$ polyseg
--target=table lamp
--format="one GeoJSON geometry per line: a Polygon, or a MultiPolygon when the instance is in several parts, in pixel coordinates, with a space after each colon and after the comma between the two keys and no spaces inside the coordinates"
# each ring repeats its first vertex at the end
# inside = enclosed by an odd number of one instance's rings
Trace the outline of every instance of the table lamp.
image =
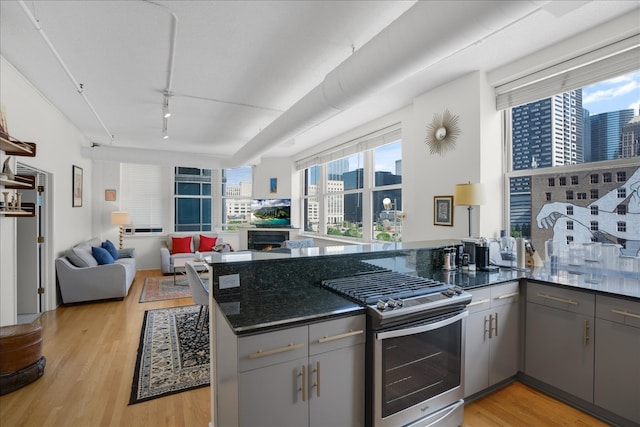
{"type": "Polygon", "coordinates": [[[114,211],[111,215],[111,224],[119,226],[119,249],[123,249],[123,233],[124,231],[123,226],[131,223],[130,214],[126,211],[114,211]]]}
{"type": "Polygon", "coordinates": [[[476,206],[484,204],[484,190],[482,184],[471,184],[470,182],[466,184],[458,184],[455,186],[454,199],[454,204],[457,206],[468,206],[468,213],[469,217],[468,221],[469,233],[469,237],[473,237],[472,226],[472,214],[473,206],[476,206]]]}

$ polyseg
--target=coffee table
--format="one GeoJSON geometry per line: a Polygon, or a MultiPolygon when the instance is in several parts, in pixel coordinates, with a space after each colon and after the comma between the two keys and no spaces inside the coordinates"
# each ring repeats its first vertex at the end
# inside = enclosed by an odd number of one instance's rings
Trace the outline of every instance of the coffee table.
{"type": "MultiPolygon", "coordinates": [[[[176,278],[178,272],[182,275],[186,275],[186,262],[192,262],[199,273],[203,272],[208,271],[208,264],[204,261],[197,261],[192,258],[183,257],[185,258],[180,258],[172,259],[171,263],[173,270],[174,286],[185,286],[176,284],[176,278]]],[[[188,287],[188,281],[186,285],[188,287]]]]}

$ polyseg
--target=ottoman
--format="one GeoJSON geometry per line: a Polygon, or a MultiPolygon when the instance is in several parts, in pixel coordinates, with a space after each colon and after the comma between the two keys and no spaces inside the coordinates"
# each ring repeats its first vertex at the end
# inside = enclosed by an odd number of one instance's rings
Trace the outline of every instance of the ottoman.
{"type": "Polygon", "coordinates": [[[18,389],[34,381],[44,374],[46,360],[42,355],[42,326],[37,322],[0,327],[0,396],[18,389]]]}

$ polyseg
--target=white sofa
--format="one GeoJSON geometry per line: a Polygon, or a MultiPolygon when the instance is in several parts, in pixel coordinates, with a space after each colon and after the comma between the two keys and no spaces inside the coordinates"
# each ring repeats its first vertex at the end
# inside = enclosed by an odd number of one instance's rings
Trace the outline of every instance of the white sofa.
{"type": "Polygon", "coordinates": [[[56,259],[56,272],[63,303],[67,304],[79,302],[118,298],[122,299],[127,296],[136,274],[135,248],[118,250],[118,259],[112,264],[99,265],[97,260],[93,257],[91,247],[101,247],[101,241],[96,237],[75,246],[56,259]]]}
{"type": "MultiPolygon", "coordinates": [[[[173,274],[173,260],[179,258],[186,258],[193,259],[200,245],[200,235],[216,238],[216,245],[218,246],[223,244],[222,238],[218,234],[211,232],[177,232],[173,233],[168,233],[165,240],[161,244],[160,252],[161,256],[161,269],[163,274],[173,274]],[[173,238],[176,237],[180,238],[192,236],[190,251],[190,253],[179,253],[173,254],[172,251],[173,247],[172,246],[173,238]]],[[[205,251],[206,250],[199,251],[203,257],[210,255],[215,251],[211,250],[205,251]]]]}

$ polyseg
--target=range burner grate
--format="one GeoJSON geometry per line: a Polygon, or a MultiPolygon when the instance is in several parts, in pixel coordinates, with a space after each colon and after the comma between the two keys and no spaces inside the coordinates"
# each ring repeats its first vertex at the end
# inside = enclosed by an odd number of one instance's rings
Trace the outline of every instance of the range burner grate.
{"type": "Polygon", "coordinates": [[[368,274],[363,274],[357,276],[326,280],[322,282],[322,286],[332,289],[341,294],[351,297],[357,301],[368,305],[373,304],[380,300],[397,299],[404,299],[441,292],[449,288],[449,285],[442,282],[417,276],[413,276],[392,272],[376,272],[368,274]]]}

